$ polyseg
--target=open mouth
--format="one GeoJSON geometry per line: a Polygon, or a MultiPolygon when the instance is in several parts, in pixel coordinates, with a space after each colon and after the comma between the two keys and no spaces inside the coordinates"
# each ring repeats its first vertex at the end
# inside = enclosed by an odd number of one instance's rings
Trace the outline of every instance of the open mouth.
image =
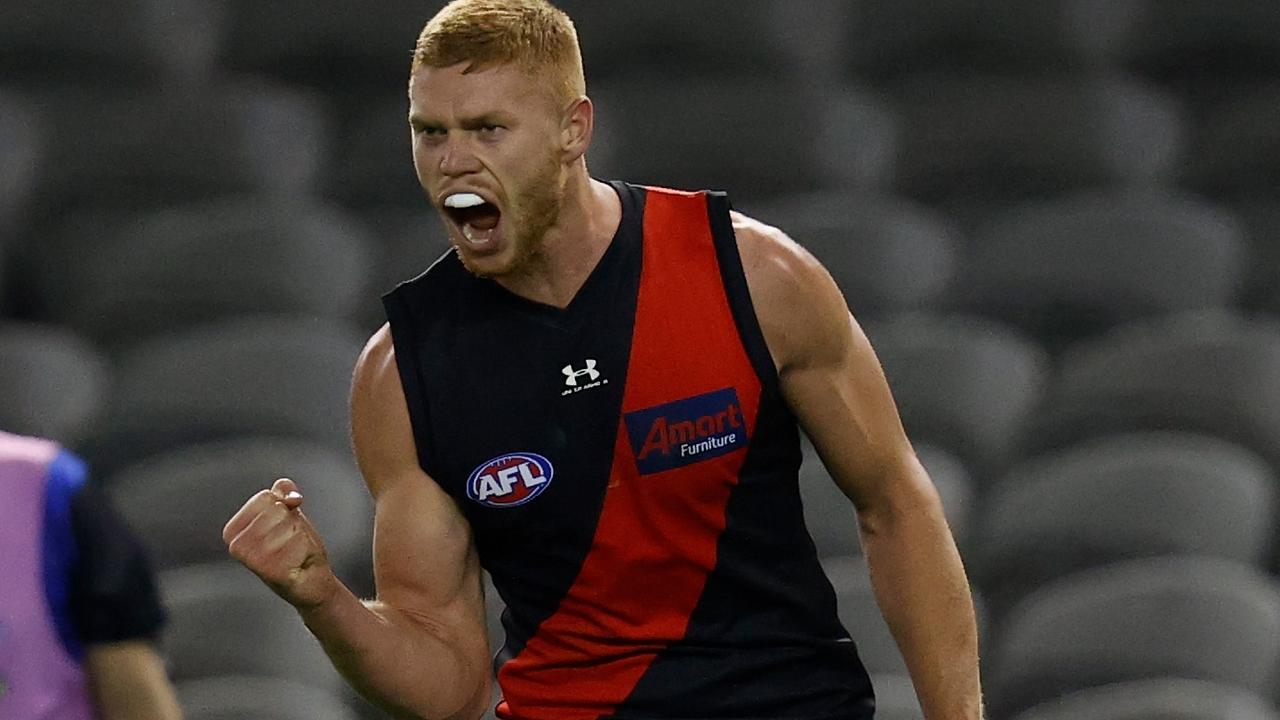
{"type": "Polygon", "coordinates": [[[446,199],[444,211],[457,226],[468,243],[477,247],[483,247],[491,242],[494,232],[501,218],[501,211],[497,206],[470,193],[459,193],[446,199]]]}

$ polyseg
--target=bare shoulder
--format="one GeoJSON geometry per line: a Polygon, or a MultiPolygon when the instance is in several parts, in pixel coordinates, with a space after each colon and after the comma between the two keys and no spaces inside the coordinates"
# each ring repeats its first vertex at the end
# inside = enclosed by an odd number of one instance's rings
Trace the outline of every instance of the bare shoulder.
{"type": "Polygon", "coordinates": [[[352,437],[357,460],[373,494],[377,496],[387,482],[417,468],[416,449],[389,326],[384,324],[367,342],[357,361],[353,375],[350,406],[352,437]]]}
{"type": "Polygon", "coordinates": [[[733,211],[731,218],[748,286],[755,311],[776,366],[781,372],[831,352],[839,352],[841,348],[833,345],[843,337],[849,322],[848,308],[837,286],[824,266],[809,252],[780,229],[733,211]]]}

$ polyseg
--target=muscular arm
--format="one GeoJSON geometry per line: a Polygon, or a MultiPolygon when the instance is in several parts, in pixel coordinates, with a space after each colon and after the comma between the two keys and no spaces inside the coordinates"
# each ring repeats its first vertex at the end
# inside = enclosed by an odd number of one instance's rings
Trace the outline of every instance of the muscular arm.
{"type": "Polygon", "coordinates": [[[779,371],[781,390],[834,480],[855,506],[860,534],[877,601],[903,655],[926,717],[930,720],[975,720],[981,717],[976,625],[968,582],[936,491],[907,439],[878,360],[827,272],[806,252],[780,232],[735,213],[734,225],[750,290],[769,347],[779,371]]]}
{"type": "Polygon", "coordinates": [[[85,666],[90,682],[95,705],[101,720],[181,720],[182,715],[161,659],[149,642],[139,640],[91,645],[87,648],[85,666]]]}
{"type": "Polygon", "coordinates": [[[370,341],[357,365],[352,392],[352,427],[357,459],[376,504],[374,564],[378,601],[362,602],[338,582],[326,602],[299,611],[341,672],[361,693],[399,718],[479,718],[490,696],[491,681],[480,569],[468,525],[452,500],[419,467],[389,332],[385,326],[370,341]]]}

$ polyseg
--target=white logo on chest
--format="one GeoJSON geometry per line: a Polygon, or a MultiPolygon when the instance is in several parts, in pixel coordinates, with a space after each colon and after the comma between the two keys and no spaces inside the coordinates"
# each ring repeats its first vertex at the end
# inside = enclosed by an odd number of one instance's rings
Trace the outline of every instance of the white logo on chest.
{"type": "Polygon", "coordinates": [[[565,376],[565,385],[567,389],[562,392],[562,396],[568,395],[604,385],[610,381],[602,378],[602,373],[597,369],[598,363],[596,359],[585,359],[585,368],[575,369],[572,364],[563,367],[562,372],[565,376]]]}

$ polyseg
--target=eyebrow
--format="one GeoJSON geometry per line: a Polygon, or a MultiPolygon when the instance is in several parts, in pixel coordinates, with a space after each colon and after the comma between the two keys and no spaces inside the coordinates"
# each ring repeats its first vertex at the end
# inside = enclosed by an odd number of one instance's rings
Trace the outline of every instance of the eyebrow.
{"type": "MultiPolygon", "coordinates": [[[[459,126],[465,130],[475,130],[487,125],[511,125],[511,119],[504,113],[492,112],[473,117],[462,118],[459,122],[459,126]]],[[[410,114],[409,121],[413,126],[427,126],[438,127],[444,124],[440,122],[417,114],[410,114]]]]}

